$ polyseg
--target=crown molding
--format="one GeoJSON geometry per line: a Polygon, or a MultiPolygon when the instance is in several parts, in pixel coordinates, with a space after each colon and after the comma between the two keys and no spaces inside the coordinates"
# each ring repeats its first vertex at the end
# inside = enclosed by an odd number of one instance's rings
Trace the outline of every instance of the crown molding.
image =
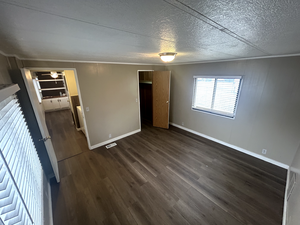
{"type": "Polygon", "coordinates": [[[295,57],[300,56],[300,53],[296,53],[294,54],[276,55],[268,56],[264,56],[250,57],[240,58],[224,59],[216,60],[198,61],[191,62],[177,63],[169,63],[170,66],[184,65],[195,64],[203,64],[210,63],[227,62],[239,61],[250,60],[263,59],[278,58],[291,57],[295,57]]]}
{"type": "Polygon", "coordinates": [[[215,60],[199,61],[175,63],[139,63],[119,62],[112,62],[98,61],[78,60],[68,60],[50,59],[46,59],[26,58],[22,58],[15,54],[7,54],[0,50],[0,54],[1,54],[7,57],[15,57],[20,60],[25,61],[35,61],[54,62],[58,62],[79,63],[96,63],[107,64],[128,65],[141,65],[162,66],[174,66],[183,65],[202,64],[211,63],[226,62],[241,61],[248,60],[265,59],[278,58],[291,57],[295,57],[300,56],[300,53],[291,54],[275,55],[266,56],[248,57],[241,58],[223,59],[215,60]]]}
{"type": "Polygon", "coordinates": [[[160,65],[160,66],[165,64],[156,64],[142,63],[138,63],[120,62],[115,62],[97,61],[93,61],[75,60],[63,60],[47,59],[43,59],[25,58],[19,58],[20,60],[27,61],[36,61],[59,62],[77,63],[95,63],[108,64],[112,64],[129,65],[160,65]]]}
{"type": "Polygon", "coordinates": [[[0,54],[6,57],[15,57],[20,60],[20,59],[17,55],[13,54],[7,54],[0,50],[0,54]]]}

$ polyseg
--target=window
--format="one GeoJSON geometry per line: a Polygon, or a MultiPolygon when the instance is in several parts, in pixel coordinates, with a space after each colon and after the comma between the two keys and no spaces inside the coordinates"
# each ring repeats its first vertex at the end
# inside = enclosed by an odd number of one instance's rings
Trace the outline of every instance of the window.
{"type": "Polygon", "coordinates": [[[192,109],[200,111],[203,111],[232,118],[234,118],[236,110],[240,89],[242,78],[241,76],[224,77],[220,76],[219,77],[201,76],[194,76],[194,89],[193,102],[192,109]]]}
{"type": "MultiPolygon", "coordinates": [[[[7,98],[0,102],[0,207],[1,211],[0,216],[0,224],[43,224],[42,179],[43,173],[41,164],[33,141],[28,129],[27,124],[23,116],[23,113],[19,105],[17,97],[14,95],[7,96],[7,98]]],[[[13,87],[9,87],[9,91],[5,92],[0,86],[0,96],[4,98],[3,95],[8,93],[13,89],[18,89],[13,87]]]]}

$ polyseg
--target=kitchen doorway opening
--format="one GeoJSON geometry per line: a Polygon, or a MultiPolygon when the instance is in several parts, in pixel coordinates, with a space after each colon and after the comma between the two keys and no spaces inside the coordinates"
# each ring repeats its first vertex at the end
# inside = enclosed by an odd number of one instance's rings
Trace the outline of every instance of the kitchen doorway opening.
{"type": "Polygon", "coordinates": [[[41,108],[44,113],[46,123],[56,156],[58,162],[76,155],[80,154],[85,151],[89,151],[88,143],[86,137],[84,116],[81,108],[81,104],[79,88],[75,74],[75,70],[71,69],[30,69],[33,85],[41,108]]]}

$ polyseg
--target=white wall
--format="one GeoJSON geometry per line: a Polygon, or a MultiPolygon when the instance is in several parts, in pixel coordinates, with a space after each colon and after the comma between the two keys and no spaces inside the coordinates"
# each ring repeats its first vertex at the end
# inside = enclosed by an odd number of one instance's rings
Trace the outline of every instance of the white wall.
{"type": "Polygon", "coordinates": [[[284,164],[290,165],[300,143],[300,74],[300,57],[289,57],[283,58],[264,59],[211,63],[170,66],[166,68],[172,71],[170,115],[170,121],[176,124],[181,125],[184,121],[184,127],[257,154],[261,154],[263,148],[268,150],[266,157],[284,164]],[[193,75],[243,75],[243,82],[235,120],[196,111],[191,111],[193,88],[193,75]]]}

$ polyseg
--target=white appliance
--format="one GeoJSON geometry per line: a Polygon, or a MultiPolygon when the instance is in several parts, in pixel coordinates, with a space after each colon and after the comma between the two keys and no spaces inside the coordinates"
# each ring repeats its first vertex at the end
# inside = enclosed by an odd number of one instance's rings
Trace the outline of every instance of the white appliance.
{"type": "Polygon", "coordinates": [[[86,135],[84,125],[83,118],[82,109],[81,111],[81,106],[77,106],[77,111],[79,120],[79,124],[80,128],[85,135],[86,135]]]}

